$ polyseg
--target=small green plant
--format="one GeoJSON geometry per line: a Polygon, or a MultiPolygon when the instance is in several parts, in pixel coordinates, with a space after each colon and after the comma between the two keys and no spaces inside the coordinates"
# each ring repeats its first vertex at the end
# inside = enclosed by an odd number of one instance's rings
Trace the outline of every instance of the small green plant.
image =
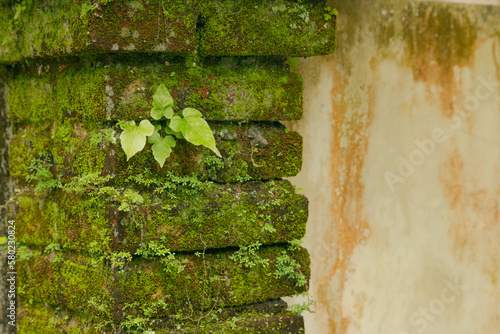
{"type": "Polygon", "coordinates": [[[284,3],[280,1],[280,2],[277,3],[276,6],[273,6],[272,9],[273,12],[278,12],[276,11],[284,12],[287,8],[288,7],[284,3]]]}
{"type": "Polygon", "coordinates": [[[97,9],[100,10],[102,5],[106,5],[115,0],[98,0],[96,1],[88,2],[87,4],[83,4],[81,8],[81,10],[80,17],[83,18],[87,13],[92,12],[97,9]]]}
{"type": "Polygon", "coordinates": [[[164,270],[165,272],[174,274],[178,274],[184,271],[185,267],[182,261],[177,260],[175,257],[175,253],[173,253],[162,244],[158,242],[154,241],[150,241],[148,244],[144,244],[137,250],[135,254],[143,257],[144,258],[149,258],[154,256],[159,258],[161,263],[165,265],[164,270]]]}
{"type": "Polygon", "coordinates": [[[261,243],[257,241],[256,242],[247,246],[240,246],[240,249],[228,257],[233,261],[242,265],[246,268],[251,268],[260,265],[267,267],[269,264],[269,259],[264,259],[260,257],[257,253],[261,245],[261,243]]]}
{"type": "MultiPolygon", "coordinates": [[[[130,212],[138,204],[142,204],[144,201],[143,197],[136,191],[129,188],[123,189],[119,189],[112,186],[107,186],[106,183],[110,180],[110,176],[101,177],[98,172],[94,173],[90,173],[75,177],[62,187],[63,191],[67,193],[72,193],[81,195],[86,194],[88,203],[100,206],[104,205],[106,203],[113,203],[117,205],[119,211],[130,212]]],[[[37,187],[40,186],[38,182],[37,187]]]]}
{"type": "Polygon", "coordinates": [[[56,178],[52,174],[49,169],[52,165],[48,160],[47,156],[41,155],[37,158],[32,159],[30,166],[28,167],[29,175],[26,176],[26,181],[31,182],[29,183],[36,182],[35,193],[45,193],[53,189],[62,188],[61,175],[56,178]]]}
{"type": "Polygon", "coordinates": [[[307,301],[305,301],[301,303],[295,304],[291,306],[291,312],[296,315],[300,315],[305,311],[312,313],[316,313],[311,308],[314,304],[313,300],[310,299],[308,294],[309,293],[305,292],[301,294],[301,295],[307,298],[307,301]]]}
{"type": "Polygon", "coordinates": [[[28,247],[24,246],[19,246],[17,252],[17,258],[28,261],[33,255],[33,251],[31,251],[28,247]]]}
{"type": "Polygon", "coordinates": [[[222,157],[215,144],[215,140],[211,130],[208,124],[202,117],[202,113],[196,109],[192,108],[185,108],[182,112],[182,116],[175,114],[173,109],[174,101],[164,84],[161,84],[158,88],[153,96],[153,105],[150,113],[152,118],[157,121],[152,124],[149,120],[142,120],[138,126],[135,121],[120,121],[119,124],[123,131],[120,135],[121,146],[127,157],[127,161],[135,154],[143,149],[146,143],[146,137],[152,146],[153,155],[156,161],[163,167],[164,163],[171,153],[176,144],[175,138],[179,139],[183,138],[189,142],[197,146],[202,145],[212,150],[217,156],[222,157]],[[162,120],[164,116],[166,121],[162,120]]]}
{"type": "Polygon", "coordinates": [[[130,253],[126,252],[112,252],[110,256],[110,260],[112,269],[119,268],[123,268],[126,264],[128,262],[132,260],[132,256],[130,253]]]}
{"type": "Polygon", "coordinates": [[[53,263],[62,262],[63,260],[62,253],[60,252],[61,248],[61,246],[60,244],[56,242],[53,242],[46,246],[43,252],[44,254],[48,254],[53,253],[54,257],[53,255],[52,261],[53,263]]]}
{"type": "Polygon", "coordinates": [[[332,17],[338,15],[338,13],[337,9],[336,9],[328,6],[324,8],[325,13],[324,14],[324,19],[327,21],[331,20],[332,17]]]}

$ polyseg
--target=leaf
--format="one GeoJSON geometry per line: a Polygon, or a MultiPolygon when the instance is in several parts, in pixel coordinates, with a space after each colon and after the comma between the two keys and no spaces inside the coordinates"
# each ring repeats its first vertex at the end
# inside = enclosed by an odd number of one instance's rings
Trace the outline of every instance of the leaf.
{"type": "Polygon", "coordinates": [[[172,147],[175,147],[176,143],[175,138],[169,135],[168,134],[165,138],[161,138],[158,134],[159,139],[153,144],[152,149],[153,155],[155,159],[160,165],[162,168],[166,160],[170,155],[172,151],[172,147]]]}
{"type": "Polygon", "coordinates": [[[337,9],[334,8],[332,11],[332,15],[333,13],[335,16],[339,16],[337,15],[339,14],[337,9]]]}
{"type": "Polygon", "coordinates": [[[332,16],[329,14],[324,14],[324,17],[325,21],[329,21],[330,20],[332,16]]]}
{"type": "MultiPolygon", "coordinates": [[[[160,165],[162,167],[172,151],[172,147],[175,147],[176,143],[175,139],[171,136],[168,135],[163,139],[159,133],[161,129],[161,125],[155,125],[154,131],[152,135],[148,137],[148,142],[152,144],[152,149],[153,155],[155,159],[160,165]]],[[[170,130],[170,132],[174,132],[166,127],[164,130],[170,130]]]]}
{"type": "Polygon", "coordinates": [[[177,132],[172,130],[171,128],[167,127],[165,128],[164,129],[165,133],[168,134],[173,135],[177,138],[180,139],[184,139],[184,137],[182,133],[183,132],[177,132]]]}
{"type": "Polygon", "coordinates": [[[151,144],[157,143],[161,138],[159,132],[161,129],[162,128],[161,125],[155,125],[154,128],[154,133],[149,136],[148,137],[148,142],[151,144]]]}
{"type": "Polygon", "coordinates": [[[202,116],[201,112],[193,108],[185,108],[182,113],[184,117],[174,116],[170,123],[170,128],[175,131],[182,132],[186,140],[195,145],[202,145],[212,150],[217,156],[221,157],[220,153],[216,147],[214,138],[211,129],[205,120],[201,118],[202,116]]]}
{"type": "Polygon", "coordinates": [[[121,146],[125,153],[127,157],[127,161],[134,155],[143,149],[145,145],[146,141],[146,137],[152,135],[154,131],[154,126],[147,120],[142,120],[138,127],[134,121],[126,122],[122,121],[119,123],[121,127],[124,131],[120,135],[121,146]]]}
{"type": "Polygon", "coordinates": [[[167,119],[171,119],[174,113],[173,110],[173,99],[169,92],[164,84],[161,84],[158,88],[153,96],[153,107],[150,112],[152,117],[156,120],[159,120],[164,115],[167,119]]]}
{"type": "Polygon", "coordinates": [[[0,245],[7,243],[8,240],[7,237],[0,237],[0,245]]]}

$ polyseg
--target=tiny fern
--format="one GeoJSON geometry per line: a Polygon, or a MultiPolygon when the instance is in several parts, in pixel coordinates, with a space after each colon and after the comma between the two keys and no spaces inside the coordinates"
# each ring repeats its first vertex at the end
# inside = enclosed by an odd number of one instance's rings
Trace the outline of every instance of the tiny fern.
{"type": "Polygon", "coordinates": [[[143,149],[146,143],[146,138],[152,146],[152,152],[155,159],[159,164],[162,167],[176,145],[176,139],[184,139],[197,146],[202,145],[213,151],[217,156],[222,157],[216,146],[214,137],[208,124],[202,117],[202,113],[196,109],[192,108],[185,108],[182,112],[182,116],[176,114],[173,109],[174,100],[163,83],[157,89],[153,97],[152,109],[150,115],[156,121],[142,120],[138,126],[135,121],[120,121],[119,124],[123,131],[120,135],[121,146],[127,157],[127,161],[135,154],[143,149]],[[165,117],[166,121],[161,118],[165,117]]]}

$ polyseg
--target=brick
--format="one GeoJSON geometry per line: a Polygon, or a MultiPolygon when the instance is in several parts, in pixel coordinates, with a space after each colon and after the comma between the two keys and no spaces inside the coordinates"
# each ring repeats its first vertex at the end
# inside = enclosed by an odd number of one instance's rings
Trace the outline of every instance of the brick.
{"type": "Polygon", "coordinates": [[[108,52],[116,53],[131,52],[157,52],[186,55],[194,54],[198,35],[200,52],[203,56],[210,55],[220,56],[231,55],[270,55],[311,56],[332,53],[336,46],[335,16],[325,20],[324,1],[309,1],[298,3],[294,1],[283,1],[274,5],[253,0],[236,3],[232,0],[214,1],[201,0],[186,2],[178,0],[122,1],[113,1],[83,15],[82,9],[88,2],[84,0],[38,0],[27,6],[18,19],[14,20],[15,10],[13,4],[3,4],[0,9],[1,33],[14,37],[0,48],[0,62],[15,62],[27,59],[50,57],[65,55],[84,55],[108,52]]]}
{"type": "Polygon", "coordinates": [[[53,251],[49,254],[41,254],[36,250],[23,249],[26,254],[31,252],[31,257],[25,255],[18,265],[18,294],[23,298],[59,306],[86,313],[100,320],[112,321],[118,323],[130,317],[145,317],[145,309],[150,309],[153,317],[161,317],[171,314],[188,315],[190,310],[209,310],[213,307],[233,307],[301,293],[305,287],[298,286],[295,278],[275,276],[279,267],[277,258],[285,255],[301,267],[297,268],[308,280],[309,274],[309,257],[306,249],[287,250],[286,246],[261,247],[255,254],[262,260],[269,260],[268,265],[258,264],[252,267],[246,267],[228,258],[236,251],[226,250],[195,255],[176,255],[175,261],[184,265],[183,271],[179,272],[173,267],[174,260],[166,258],[136,259],[118,265],[77,253],[53,251]],[[163,302],[164,307],[154,307],[163,302]]]}
{"type": "Polygon", "coordinates": [[[130,177],[141,175],[151,178],[163,179],[169,172],[178,176],[193,177],[203,181],[208,180],[219,182],[235,182],[249,180],[264,180],[296,175],[300,171],[302,163],[302,137],[296,132],[288,131],[279,123],[248,123],[240,125],[228,123],[209,122],[215,134],[216,144],[223,158],[219,158],[210,150],[201,146],[195,146],[182,139],[178,139],[171,155],[167,160],[163,168],[155,161],[149,144],[127,162],[125,154],[120,145],[119,135],[122,130],[117,126],[109,127],[92,123],[67,122],[63,124],[53,123],[45,126],[27,125],[18,128],[10,147],[10,174],[21,187],[29,184],[25,180],[29,173],[29,167],[35,158],[43,158],[56,179],[60,177],[64,183],[74,177],[94,173],[110,178],[110,182],[119,185],[127,184],[130,177]]]}
{"type": "Polygon", "coordinates": [[[157,0],[145,1],[114,1],[82,16],[82,6],[89,2],[85,0],[38,0],[30,3],[15,22],[15,26],[9,25],[15,14],[14,5],[3,5],[0,14],[2,34],[10,34],[15,38],[7,46],[0,46],[0,62],[11,62],[34,58],[109,52],[151,52],[190,53],[196,48],[196,30],[197,8],[192,6],[186,6],[184,1],[177,0],[161,1],[157,0]]]}
{"type": "Polygon", "coordinates": [[[153,58],[133,57],[120,62],[116,61],[98,67],[79,65],[38,65],[41,73],[29,74],[22,74],[9,81],[9,108],[10,116],[14,122],[42,122],[72,118],[90,121],[137,120],[149,118],[151,109],[152,97],[160,84],[164,83],[174,99],[175,110],[179,111],[186,107],[199,109],[207,120],[232,121],[260,121],[295,120],[301,117],[302,92],[303,86],[301,76],[255,58],[250,58],[245,65],[239,66],[230,60],[204,66],[188,67],[180,63],[166,65],[153,58]]]}
{"type": "MultiPolygon", "coordinates": [[[[239,333],[256,334],[275,334],[304,333],[304,322],[302,317],[286,311],[287,305],[281,298],[260,303],[246,305],[239,307],[217,310],[217,320],[209,322],[201,320],[200,324],[187,321],[176,321],[175,323],[167,318],[156,319],[143,326],[143,331],[149,329],[158,334],[173,334],[191,332],[197,328],[198,332],[214,332],[224,334],[235,334],[239,333]],[[178,324],[182,329],[177,329],[178,324]]],[[[99,334],[105,331],[112,331],[112,325],[106,326],[87,314],[36,302],[29,303],[27,300],[21,299],[18,316],[18,333],[50,333],[54,334],[73,333],[99,334]]],[[[138,329],[121,324],[117,324],[118,332],[130,332],[138,329]]],[[[198,317],[204,317],[208,312],[199,315],[198,317]]]]}
{"type": "MultiPolygon", "coordinates": [[[[142,203],[120,209],[120,203],[131,201],[134,195],[121,188],[116,189],[122,199],[117,199],[115,195],[102,194],[102,189],[93,189],[94,184],[89,184],[86,195],[75,195],[70,192],[54,191],[49,195],[37,196],[27,191],[17,196],[18,203],[16,224],[18,241],[30,244],[45,246],[54,243],[66,248],[84,250],[96,243],[99,249],[134,253],[145,244],[152,242],[160,243],[173,251],[188,251],[244,245],[259,242],[263,244],[279,243],[304,237],[308,211],[308,202],[305,196],[294,193],[292,185],[287,181],[271,181],[269,182],[248,182],[241,184],[216,184],[207,182],[190,187],[186,185],[178,186],[165,182],[161,194],[157,185],[156,190],[138,193],[142,198],[142,203]]],[[[113,194],[115,190],[107,192],[113,194]]]]}

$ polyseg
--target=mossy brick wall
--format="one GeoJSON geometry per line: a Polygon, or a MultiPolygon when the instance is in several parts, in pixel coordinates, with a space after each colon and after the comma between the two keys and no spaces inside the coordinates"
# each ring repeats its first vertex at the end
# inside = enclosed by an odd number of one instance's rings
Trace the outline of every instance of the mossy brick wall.
{"type": "MultiPolygon", "coordinates": [[[[142,333],[149,329],[164,333],[300,333],[304,331],[302,317],[289,311],[279,298],[305,292],[310,274],[308,252],[294,243],[305,234],[308,201],[284,178],[298,174],[302,161],[302,140],[298,133],[288,130],[279,121],[301,118],[302,79],[290,69],[286,58],[329,54],[336,48],[335,18],[325,15],[325,3],[318,0],[264,2],[260,1],[159,0],[91,2],[80,0],[1,1],[0,0],[0,75],[0,108],[3,131],[2,154],[3,225],[10,212],[15,212],[18,254],[18,313],[16,330],[20,333],[142,333]],[[186,107],[199,108],[212,130],[222,159],[208,149],[179,141],[163,168],[153,159],[150,146],[127,161],[120,146],[118,121],[148,119],[153,95],[159,84],[165,84],[174,99],[176,112],[186,107]],[[81,10],[90,4],[97,5],[86,13],[81,10]]],[[[4,332],[14,332],[4,324],[4,332]]]]}

